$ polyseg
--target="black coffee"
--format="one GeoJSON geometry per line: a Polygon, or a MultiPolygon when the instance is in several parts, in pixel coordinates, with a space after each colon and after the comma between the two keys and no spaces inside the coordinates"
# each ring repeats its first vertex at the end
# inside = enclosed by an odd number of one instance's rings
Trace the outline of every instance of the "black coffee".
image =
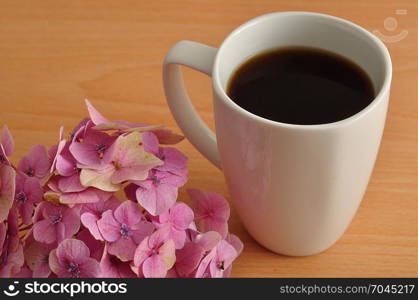
{"type": "Polygon", "coordinates": [[[263,53],[252,58],[239,67],[229,81],[227,92],[230,98],[237,104],[246,110],[259,116],[275,121],[293,124],[319,124],[335,122],[350,117],[365,108],[374,98],[374,91],[372,83],[367,74],[358,66],[346,58],[328,51],[314,48],[302,47],[288,47],[273,50],[263,53]]]}

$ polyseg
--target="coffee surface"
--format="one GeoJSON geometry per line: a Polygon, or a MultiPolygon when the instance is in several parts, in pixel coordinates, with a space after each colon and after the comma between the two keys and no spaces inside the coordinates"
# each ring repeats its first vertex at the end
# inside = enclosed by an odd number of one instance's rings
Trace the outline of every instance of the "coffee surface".
{"type": "Polygon", "coordinates": [[[375,96],[372,83],[366,72],[353,62],[342,56],[320,49],[304,47],[286,47],[265,52],[251,58],[240,66],[233,74],[227,86],[227,94],[234,102],[246,110],[264,118],[285,123],[307,125],[330,123],[345,119],[359,112],[371,103],[375,96]]]}

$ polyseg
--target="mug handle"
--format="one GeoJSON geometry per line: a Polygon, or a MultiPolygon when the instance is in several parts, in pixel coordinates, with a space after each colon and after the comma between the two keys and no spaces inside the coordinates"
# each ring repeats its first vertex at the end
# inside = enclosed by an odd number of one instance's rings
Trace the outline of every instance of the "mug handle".
{"type": "Polygon", "coordinates": [[[185,135],[194,146],[210,161],[221,170],[219,154],[217,146],[216,136],[214,132],[210,130],[200,117],[192,104],[185,88],[180,65],[186,66],[211,76],[214,60],[218,49],[202,44],[190,41],[180,41],[171,48],[165,58],[163,65],[163,81],[166,98],[170,109],[177,123],[185,135]]]}

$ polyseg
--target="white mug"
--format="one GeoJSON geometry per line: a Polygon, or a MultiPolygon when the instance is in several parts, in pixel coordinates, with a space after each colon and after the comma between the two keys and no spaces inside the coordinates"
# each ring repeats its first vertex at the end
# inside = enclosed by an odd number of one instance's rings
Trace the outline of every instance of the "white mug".
{"type": "Polygon", "coordinates": [[[229,190],[239,215],[247,230],[258,242],[274,252],[287,255],[302,256],[319,253],[334,244],[342,235],[351,221],[365,192],[379,148],[387,112],[392,72],[391,60],[387,49],[379,39],[364,29],[348,21],[328,15],[306,12],[280,12],[260,16],[240,26],[229,34],[218,49],[190,41],[180,41],[171,48],[164,61],[163,78],[166,97],[171,111],[184,134],[197,149],[213,163],[223,170],[229,190]],[[325,49],[349,58],[363,68],[369,76],[374,86],[376,97],[366,108],[348,118],[332,123],[313,125],[297,125],[272,121],[250,113],[233,102],[225,92],[229,78],[242,63],[261,52],[283,46],[307,46],[325,49]],[[214,114],[216,129],[216,135],[207,127],[197,114],[186,93],[179,65],[187,66],[212,76],[214,114]]]}

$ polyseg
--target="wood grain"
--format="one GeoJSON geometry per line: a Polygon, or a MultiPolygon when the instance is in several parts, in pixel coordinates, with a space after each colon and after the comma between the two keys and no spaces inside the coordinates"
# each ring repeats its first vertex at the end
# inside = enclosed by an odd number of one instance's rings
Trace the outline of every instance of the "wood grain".
{"type": "MultiPolygon", "coordinates": [[[[15,161],[37,143],[52,144],[56,142],[60,125],[70,128],[86,115],[83,100],[88,97],[108,118],[156,124],[162,123],[173,129],[178,129],[166,105],[161,84],[161,63],[169,47],[179,40],[187,39],[217,46],[234,27],[258,15],[274,11],[304,10],[326,13],[349,19],[370,30],[377,29],[388,35],[397,33],[402,29],[408,30],[408,36],[400,42],[388,44],[393,59],[394,71],[390,108],[381,148],[369,187],[357,215],[345,234],[333,247],[319,255],[298,258],[276,255],[259,246],[246,232],[233,209],[230,229],[244,240],[245,250],[234,265],[233,276],[249,277],[284,276],[361,276],[418,276],[418,99],[418,17],[418,2],[414,0],[402,1],[330,1],[220,0],[192,1],[181,0],[125,1],[59,1],[55,0],[33,1],[1,0],[0,5],[0,125],[7,123],[15,136],[18,148],[13,158],[15,161]],[[385,30],[383,22],[388,17],[396,17],[399,27],[393,33],[385,30]],[[396,9],[407,9],[407,15],[395,15],[396,9]]],[[[196,151],[187,140],[178,145],[189,157],[190,179],[187,186],[219,192],[229,197],[222,174],[196,151]]],[[[194,104],[206,122],[213,128],[211,94],[208,77],[185,69],[186,78],[194,104]]],[[[186,197],[183,190],[180,197],[186,197]]]]}

